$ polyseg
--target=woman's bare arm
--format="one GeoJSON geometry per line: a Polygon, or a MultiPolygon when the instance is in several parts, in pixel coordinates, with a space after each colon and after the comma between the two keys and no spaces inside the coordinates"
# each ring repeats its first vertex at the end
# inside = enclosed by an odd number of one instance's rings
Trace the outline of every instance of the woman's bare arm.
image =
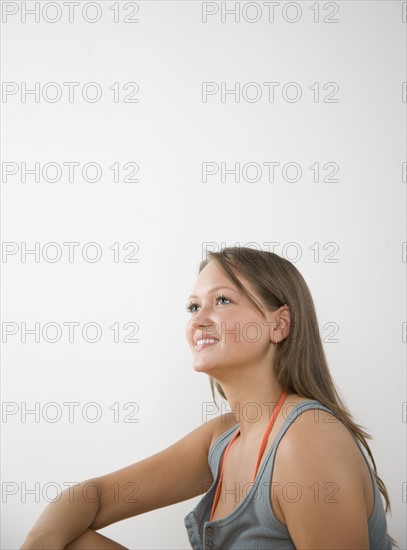
{"type": "Polygon", "coordinates": [[[213,479],[208,462],[208,452],[214,434],[219,435],[233,424],[233,418],[219,416],[202,425],[166,449],[134,464],[106,475],[90,479],[63,491],[59,499],[48,504],[27,536],[20,550],[30,550],[40,548],[47,550],[61,550],[89,529],[94,531],[116,522],[156,509],[195,497],[207,491],[213,479]]]}
{"type": "Polygon", "coordinates": [[[287,431],[278,448],[273,476],[274,495],[296,548],[306,549],[369,549],[368,530],[368,522],[362,474],[363,469],[367,467],[363,457],[354,440],[345,426],[331,415],[332,422],[315,422],[313,411],[305,411],[301,416],[299,422],[295,422],[287,431]]]}
{"type": "Polygon", "coordinates": [[[88,528],[84,533],[65,547],[65,550],[127,550],[127,548],[112,540],[88,528]]]}

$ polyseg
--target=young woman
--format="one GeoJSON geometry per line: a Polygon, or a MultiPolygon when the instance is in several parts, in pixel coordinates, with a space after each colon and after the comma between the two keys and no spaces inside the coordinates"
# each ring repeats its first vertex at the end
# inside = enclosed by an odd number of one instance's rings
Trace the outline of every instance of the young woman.
{"type": "Polygon", "coordinates": [[[198,504],[184,519],[191,547],[197,550],[228,549],[262,550],[275,549],[391,549],[395,541],[388,535],[385,512],[390,510],[389,495],[377,474],[375,462],[366,440],[371,437],[355,423],[336,391],[328,369],[319,333],[313,301],[305,281],[293,264],[273,253],[246,248],[230,247],[211,254],[200,264],[197,280],[187,308],[191,315],[185,333],[192,352],[194,370],[208,374],[214,399],[214,387],[228,402],[232,411],[208,421],[165,450],[118,471],[83,482],[72,495],[66,489],[58,501],[47,506],[25,539],[20,550],[47,549],[51,550],[124,549],[121,545],[99,534],[97,530],[118,521],[204,494],[198,504]],[[126,502],[109,489],[112,485],[123,489],[128,482],[138,484],[137,502],[126,502]],[[92,489],[97,497],[89,499],[92,489]],[[387,504],[384,510],[381,494],[387,504]]]}

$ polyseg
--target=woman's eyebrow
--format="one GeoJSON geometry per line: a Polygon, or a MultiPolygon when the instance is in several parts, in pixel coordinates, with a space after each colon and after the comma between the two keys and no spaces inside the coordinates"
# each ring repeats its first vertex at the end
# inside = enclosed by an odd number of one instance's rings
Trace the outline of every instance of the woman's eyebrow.
{"type": "MultiPolygon", "coordinates": [[[[237,292],[237,290],[223,285],[220,286],[214,287],[208,291],[211,293],[215,292],[216,290],[223,289],[228,289],[228,290],[233,292],[237,292]]],[[[191,295],[190,294],[189,299],[193,298],[197,298],[197,296],[195,295],[191,295]]]]}

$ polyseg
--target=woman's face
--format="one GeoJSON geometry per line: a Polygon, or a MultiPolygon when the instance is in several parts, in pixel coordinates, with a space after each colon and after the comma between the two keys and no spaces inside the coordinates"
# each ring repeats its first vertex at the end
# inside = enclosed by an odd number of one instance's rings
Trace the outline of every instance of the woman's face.
{"type": "MultiPolygon", "coordinates": [[[[193,355],[193,366],[196,371],[206,372],[218,379],[222,379],[226,369],[235,372],[262,361],[269,363],[274,352],[272,339],[274,322],[274,312],[266,312],[265,319],[251,302],[217,266],[214,262],[210,261],[200,273],[197,278],[195,286],[189,299],[190,309],[190,318],[186,327],[186,336],[193,355]],[[210,339],[210,342],[198,342],[202,339],[210,339]]],[[[260,301],[258,296],[246,279],[239,275],[239,279],[248,290],[260,301]]]]}

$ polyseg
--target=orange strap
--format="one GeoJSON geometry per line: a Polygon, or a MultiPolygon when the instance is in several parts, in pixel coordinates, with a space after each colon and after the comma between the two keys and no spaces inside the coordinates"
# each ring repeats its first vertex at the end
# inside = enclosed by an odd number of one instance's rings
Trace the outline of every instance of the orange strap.
{"type": "MultiPolygon", "coordinates": [[[[264,450],[267,444],[268,438],[274,424],[277,416],[288,393],[286,390],[281,396],[277,405],[271,417],[263,437],[258,456],[257,461],[251,483],[253,483],[255,479],[257,472],[264,450]]],[[[240,428],[238,428],[231,440],[226,448],[223,458],[222,463],[220,476],[215,494],[211,512],[209,519],[210,522],[217,504],[220,497],[221,489],[221,481],[222,481],[226,457],[231,446],[240,433],[240,428]]]]}

